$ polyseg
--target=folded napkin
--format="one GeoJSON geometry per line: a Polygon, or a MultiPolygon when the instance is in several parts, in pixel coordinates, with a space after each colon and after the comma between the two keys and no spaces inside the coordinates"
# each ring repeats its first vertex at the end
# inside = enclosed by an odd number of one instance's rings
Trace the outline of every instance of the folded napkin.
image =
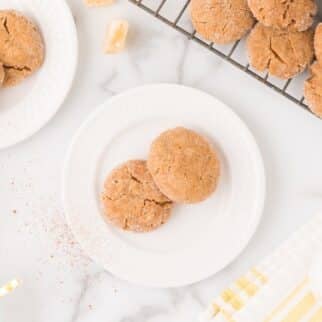
{"type": "MultiPolygon", "coordinates": [[[[311,279],[309,275],[310,269],[315,258],[322,253],[322,214],[312,220],[298,231],[286,242],[272,254],[222,292],[201,315],[200,322],[302,322],[322,322],[322,301],[313,290],[312,283],[318,284],[312,278],[322,279],[322,266],[319,274],[315,274],[311,279]]],[[[319,267],[315,271],[319,271],[319,267]]]]}

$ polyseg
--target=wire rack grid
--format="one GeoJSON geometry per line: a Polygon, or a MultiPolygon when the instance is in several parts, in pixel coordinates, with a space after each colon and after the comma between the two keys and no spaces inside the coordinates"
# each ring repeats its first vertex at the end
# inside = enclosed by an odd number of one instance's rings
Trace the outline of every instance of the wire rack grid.
{"type": "Polygon", "coordinates": [[[240,40],[231,45],[217,45],[211,42],[205,41],[193,28],[190,20],[188,7],[191,0],[129,0],[129,1],[166,24],[178,31],[193,41],[206,48],[218,56],[277,92],[303,108],[309,110],[303,95],[303,84],[308,73],[304,73],[294,78],[285,81],[272,77],[267,73],[260,73],[255,70],[249,65],[245,45],[245,39],[240,40]]]}

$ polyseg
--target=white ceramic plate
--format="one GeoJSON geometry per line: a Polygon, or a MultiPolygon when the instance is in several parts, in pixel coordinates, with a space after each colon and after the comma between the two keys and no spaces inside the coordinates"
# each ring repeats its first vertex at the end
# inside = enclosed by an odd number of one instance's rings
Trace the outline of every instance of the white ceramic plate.
{"type": "Polygon", "coordinates": [[[5,9],[15,9],[20,11],[36,22],[42,33],[46,49],[46,55],[44,64],[39,71],[24,81],[17,87],[6,89],[0,89],[0,148],[4,148],[15,144],[27,138],[36,132],[48,122],[54,115],[63,102],[72,84],[77,64],[77,34],[73,18],[69,8],[64,0],[53,0],[49,1],[39,0],[1,0],[0,5],[0,10],[5,9]]]}
{"type": "Polygon", "coordinates": [[[222,269],[234,259],[244,248],[254,233],[262,213],[265,191],[265,177],[262,159],[254,138],[241,120],[225,105],[211,96],[197,90],[177,85],[160,84],[141,87],[117,96],[107,101],[86,121],[74,138],[66,160],[63,181],[63,201],[69,224],[76,237],[88,255],[110,272],[121,278],[141,285],[159,287],[172,287],[186,285],[206,278],[222,269]],[[185,126],[205,135],[211,140],[219,152],[222,166],[222,173],[217,192],[204,202],[194,205],[177,205],[171,218],[165,225],[153,232],[141,234],[121,231],[104,221],[99,197],[105,177],[113,167],[129,159],[146,158],[151,141],[161,132],[176,126],[185,126]]]}

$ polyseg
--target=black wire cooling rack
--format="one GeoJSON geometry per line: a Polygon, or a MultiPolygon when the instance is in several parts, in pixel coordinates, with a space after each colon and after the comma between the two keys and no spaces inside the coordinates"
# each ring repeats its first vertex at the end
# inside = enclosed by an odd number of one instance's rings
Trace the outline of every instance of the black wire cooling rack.
{"type": "Polygon", "coordinates": [[[196,33],[191,24],[188,9],[190,0],[128,0],[145,11],[176,30],[197,43],[236,67],[282,95],[295,103],[301,107],[308,109],[303,96],[303,83],[308,74],[302,74],[294,78],[284,81],[278,79],[270,76],[268,73],[260,73],[252,69],[248,62],[245,45],[245,39],[238,41],[231,45],[227,46],[216,45],[215,43],[205,41],[201,36],[196,33]]]}

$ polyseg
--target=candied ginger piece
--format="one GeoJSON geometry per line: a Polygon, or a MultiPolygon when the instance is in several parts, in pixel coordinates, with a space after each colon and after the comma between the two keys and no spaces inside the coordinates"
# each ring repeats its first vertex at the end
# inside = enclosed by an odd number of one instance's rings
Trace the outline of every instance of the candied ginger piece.
{"type": "Polygon", "coordinates": [[[85,2],[88,6],[92,7],[96,7],[108,5],[112,4],[116,1],[114,0],[85,0],[85,2]]]}
{"type": "Polygon", "coordinates": [[[105,42],[105,47],[104,49],[105,53],[116,53],[122,51],[125,47],[129,26],[128,22],[124,20],[114,20],[109,26],[105,42]]]}

